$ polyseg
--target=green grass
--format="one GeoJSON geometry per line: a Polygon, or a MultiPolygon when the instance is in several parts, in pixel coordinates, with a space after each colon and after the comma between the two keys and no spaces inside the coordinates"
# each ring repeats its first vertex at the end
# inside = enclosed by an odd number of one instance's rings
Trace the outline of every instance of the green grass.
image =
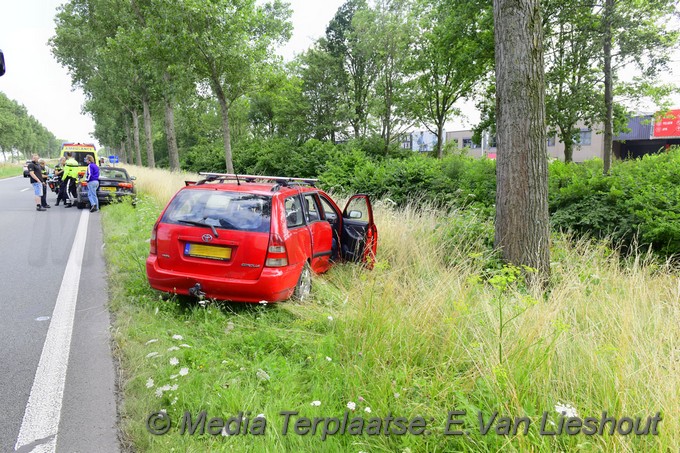
{"type": "Polygon", "coordinates": [[[22,166],[14,164],[0,164],[0,179],[21,175],[22,175],[22,166]]]}
{"type": "Polygon", "coordinates": [[[625,264],[606,246],[554,236],[552,289],[546,295],[529,291],[511,268],[502,268],[489,248],[492,226],[463,211],[442,219],[434,210],[407,208],[397,211],[379,204],[376,208],[380,235],[378,263],[370,272],[353,265],[340,265],[314,280],[312,300],[301,304],[289,302],[276,305],[210,305],[204,308],[174,299],[164,300],[147,286],[144,268],[150,230],[163,204],[157,197],[143,196],[136,209],[122,203],[102,210],[109,272],[116,352],[121,362],[121,383],[124,399],[120,414],[124,438],[137,451],[339,452],[446,451],[677,451],[680,447],[680,348],[680,290],[677,273],[661,265],[641,259],[625,264]],[[425,417],[430,435],[331,435],[323,442],[320,435],[283,434],[281,411],[297,411],[304,417],[342,417],[350,401],[356,404],[351,417],[425,417]],[[573,404],[581,417],[598,416],[605,410],[616,417],[663,415],[658,436],[582,435],[540,436],[537,424],[545,411],[554,423],[559,422],[555,404],[573,404]],[[249,410],[251,419],[262,413],[268,422],[263,436],[180,435],[177,428],[186,410],[195,418],[202,409],[211,417],[227,418],[249,410]],[[487,420],[494,411],[506,417],[529,417],[533,423],[527,435],[480,434],[477,417],[480,411],[487,420]],[[174,425],[165,436],[151,436],[144,426],[149,413],[165,408],[174,425]],[[450,410],[461,410],[469,436],[446,436],[443,431],[450,410]],[[177,385],[177,389],[155,394],[164,385],[177,385]]]}

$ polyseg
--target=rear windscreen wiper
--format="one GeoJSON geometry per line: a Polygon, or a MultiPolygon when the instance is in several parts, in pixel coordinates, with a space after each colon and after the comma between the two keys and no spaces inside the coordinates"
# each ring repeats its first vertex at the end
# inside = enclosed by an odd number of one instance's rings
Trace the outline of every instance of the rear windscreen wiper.
{"type": "Polygon", "coordinates": [[[219,236],[215,227],[216,226],[206,223],[197,221],[187,220],[178,220],[179,223],[189,224],[192,225],[211,228],[213,235],[217,238],[219,238],[219,236]]]}

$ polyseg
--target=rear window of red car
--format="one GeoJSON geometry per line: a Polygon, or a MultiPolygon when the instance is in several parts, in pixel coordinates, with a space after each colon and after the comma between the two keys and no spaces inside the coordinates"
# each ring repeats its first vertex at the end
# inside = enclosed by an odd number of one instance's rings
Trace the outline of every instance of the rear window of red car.
{"type": "Polygon", "coordinates": [[[239,192],[217,191],[212,189],[204,190],[183,190],[174,198],[168,207],[161,221],[165,223],[182,224],[186,222],[198,222],[214,226],[215,228],[257,232],[269,232],[271,217],[271,197],[261,195],[239,192]]]}

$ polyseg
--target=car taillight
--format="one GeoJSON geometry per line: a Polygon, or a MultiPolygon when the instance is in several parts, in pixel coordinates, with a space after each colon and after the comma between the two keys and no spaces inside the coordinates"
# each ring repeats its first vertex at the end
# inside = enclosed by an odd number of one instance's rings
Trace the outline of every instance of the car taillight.
{"type": "Polygon", "coordinates": [[[159,222],[155,223],[151,233],[150,244],[150,254],[155,255],[157,254],[157,233],[158,223],[159,222]]]}
{"type": "Polygon", "coordinates": [[[269,241],[268,251],[265,263],[265,267],[282,267],[288,265],[288,259],[285,244],[282,238],[277,234],[271,234],[269,241]]]}
{"type": "Polygon", "coordinates": [[[128,183],[118,183],[118,187],[123,188],[132,189],[133,185],[134,184],[128,183]]]}

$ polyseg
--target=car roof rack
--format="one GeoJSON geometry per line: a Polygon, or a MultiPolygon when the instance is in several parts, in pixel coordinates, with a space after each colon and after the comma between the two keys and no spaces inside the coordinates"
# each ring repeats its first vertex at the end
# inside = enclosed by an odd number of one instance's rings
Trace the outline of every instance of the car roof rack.
{"type": "Polygon", "coordinates": [[[312,178],[282,177],[276,176],[254,175],[247,175],[223,173],[199,172],[199,174],[205,178],[196,183],[196,185],[201,185],[208,182],[236,181],[239,185],[242,181],[247,183],[262,182],[274,182],[278,183],[272,188],[272,191],[278,190],[279,187],[284,187],[300,185],[308,185],[314,187],[319,180],[312,178]]]}

